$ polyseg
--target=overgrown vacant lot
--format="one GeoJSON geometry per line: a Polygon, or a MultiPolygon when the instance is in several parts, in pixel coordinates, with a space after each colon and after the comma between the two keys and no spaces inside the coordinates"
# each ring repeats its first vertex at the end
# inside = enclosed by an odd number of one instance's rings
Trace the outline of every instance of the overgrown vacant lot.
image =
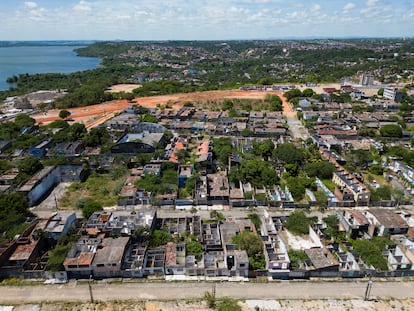
{"type": "Polygon", "coordinates": [[[109,174],[92,174],[84,183],[78,182],[74,182],[68,189],[65,195],[59,203],[59,207],[68,209],[73,208],[78,208],[80,202],[90,199],[100,203],[104,206],[114,206],[117,202],[117,196],[122,188],[127,176],[127,173],[121,170],[116,170],[109,174]]]}

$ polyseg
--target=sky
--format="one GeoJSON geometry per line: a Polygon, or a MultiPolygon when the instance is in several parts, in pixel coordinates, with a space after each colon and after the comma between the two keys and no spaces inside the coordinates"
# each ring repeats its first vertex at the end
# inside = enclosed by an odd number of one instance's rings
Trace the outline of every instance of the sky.
{"type": "Polygon", "coordinates": [[[305,38],[324,37],[336,38],[347,37],[414,37],[414,0],[236,0],[75,0],[40,0],[34,1],[0,0],[0,40],[216,40],[249,39],[305,38]]]}

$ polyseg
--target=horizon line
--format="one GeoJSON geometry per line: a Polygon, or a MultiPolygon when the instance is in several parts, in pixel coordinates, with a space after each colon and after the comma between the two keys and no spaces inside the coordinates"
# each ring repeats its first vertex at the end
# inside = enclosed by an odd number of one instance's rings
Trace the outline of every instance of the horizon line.
{"type": "Polygon", "coordinates": [[[346,36],[286,36],[284,37],[260,38],[244,38],[202,39],[134,39],[29,39],[7,40],[0,39],[0,42],[17,42],[15,43],[24,42],[89,42],[115,42],[113,41],[122,42],[130,42],[134,41],[149,42],[158,42],[179,41],[183,41],[187,42],[194,41],[202,42],[229,41],[263,41],[286,40],[322,40],[320,39],[329,40],[336,40],[369,39],[375,39],[379,40],[384,39],[414,39],[414,36],[346,36]]]}

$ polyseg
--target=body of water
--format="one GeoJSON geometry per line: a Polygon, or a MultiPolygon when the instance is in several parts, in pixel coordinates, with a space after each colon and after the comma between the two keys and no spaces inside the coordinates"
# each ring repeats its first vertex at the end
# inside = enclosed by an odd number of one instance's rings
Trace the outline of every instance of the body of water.
{"type": "Polygon", "coordinates": [[[15,46],[13,47],[0,47],[0,90],[5,90],[9,89],[10,85],[6,83],[6,79],[11,76],[28,73],[30,74],[41,73],[68,73],[97,68],[100,58],[80,57],[77,56],[74,50],[83,46],[15,46]]]}

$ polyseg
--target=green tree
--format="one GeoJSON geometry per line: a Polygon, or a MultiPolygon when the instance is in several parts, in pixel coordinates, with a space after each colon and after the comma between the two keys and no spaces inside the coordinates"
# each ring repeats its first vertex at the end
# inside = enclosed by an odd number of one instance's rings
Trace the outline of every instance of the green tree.
{"type": "Polygon", "coordinates": [[[229,110],[233,108],[234,108],[234,104],[232,100],[228,99],[225,99],[222,104],[222,110],[227,111],[225,110],[229,110]]]}
{"type": "Polygon", "coordinates": [[[382,96],[383,96],[384,90],[384,88],[379,88],[377,92],[377,95],[382,96]]]}
{"type": "Polygon", "coordinates": [[[317,177],[321,179],[331,179],[333,174],[336,170],[336,166],[326,161],[317,161],[319,162],[306,163],[304,167],[305,172],[306,172],[309,177],[317,177]]]}
{"type": "Polygon", "coordinates": [[[252,213],[247,215],[249,216],[247,217],[254,225],[257,231],[259,232],[261,227],[262,222],[260,217],[261,216],[256,213],[252,213]]]}
{"type": "Polygon", "coordinates": [[[295,88],[291,89],[285,92],[284,95],[288,101],[292,101],[290,100],[294,98],[300,97],[302,96],[302,92],[298,89],[295,88]]]}
{"type": "Polygon", "coordinates": [[[87,202],[82,209],[82,214],[85,219],[89,219],[90,216],[95,212],[103,210],[102,205],[101,203],[91,200],[87,202]]]}
{"type": "Polygon", "coordinates": [[[239,169],[235,168],[230,171],[229,178],[231,182],[243,181],[244,182],[250,182],[254,187],[272,186],[276,185],[280,181],[272,165],[268,162],[256,159],[249,160],[243,161],[239,169]]]}
{"type": "Polygon", "coordinates": [[[49,251],[49,256],[47,264],[47,269],[53,272],[61,271],[65,271],[63,264],[70,249],[71,249],[71,245],[69,244],[62,244],[64,245],[58,244],[53,250],[49,251]]]}
{"type": "Polygon", "coordinates": [[[287,229],[293,233],[293,234],[300,235],[308,234],[309,232],[309,227],[311,224],[311,220],[307,218],[304,212],[302,211],[297,211],[299,212],[294,212],[290,214],[290,215],[283,225],[287,229]]]}
{"type": "Polygon", "coordinates": [[[276,159],[282,162],[290,164],[300,164],[303,162],[304,158],[304,153],[302,149],[297,148],[291,143],[283,143],[280,145],[274,150],[273,155],[276,159]]]}
{"type": "Polygon", "coordinates": [[[135,240],[141,243],[147,243],[149,240],[150,242],[151,236],[150,230],[148,227],[142,226],[140,226],[136,228],[133,233],[133,236],[135,240]]]}
{"type": "Polygon", "coordinates": [[[10,214],[25,214],[27,211],[28,203],[27,198],[20,194],[21,193],[14,192],[9,194],[0,193],[0,209],[1,217],[7,217],[9,213],[10,214]]]}
{"type": "Polygon", "coordinates": [[[249,231],[245,230],[237,235],[232,237],[232,242],[237,245],[238,249],[245,250],[249,258],[249,262],[251,270],[264,269],[265,265],[265,262],[263,254],[263,243],[258,235],[249,231]]]}
{"type": "Polygon", "coordinates": [[[275,148],[275,146],[272,140],[271,139],[267,139],[259,143],[255,143],[254,146],[253,152],[258,155],[262,156],[263,158],[267,160],[270,156],[271,157],[275,148]]]}
{"type": "Polygon", "coordinates": [[[312,89],[308,88],[306,89],[302,92],[302,96],[305,97],[312,97],[314,95],[314,91],[312,89]]]}
{"type": "Polygon", "coordinates": [[[298,175],[299,171],[298,166],[295,164],[290,164],[288,163],[284,165],[284,168],[287,174],[290,176],[294,177],[298,175]]]}
{"type": "Polygon", "coordinates": [[[153,247],[158,247],[166,244],[171,241],[171,235],[168,233],[161,230],[154,230],[151,235],[150,246],[153,247]]]}
{"type": "Polygon", "coordinates": [[[367,265],[371,265],[375,268],[382,271],[388,271],[388,266],[387,261],[384,257],[382,253],[387,249],[387,247],[393,244],[389,238],[385,237],[375,237],[371,240],[362,239],[360,240],[351,240],[352,245],[357,253],[358,252],[362,259],[367,265]]]}
{"type": "Polygon", "coordinates": [[[383,126],[380,129],[381,136],[386,137],[398,138],[402,137],[402,129],[399,125],[393,124],[387,124],[383,126]]]}
{"type": "Polygon", "coordinates": [[[229,155],[235,151],[232,145],[230,137],[223,137],[219,138],[214,138],[213,140],[213,144],[214,148],[213,149],[213,153],[214,157],[218,160],[220,165],[224,168],[227,164],[229,155]]]}
{"type": "Polygon", "coordinates": [[[371,194],[370,198],[371,202],[378,202],[382,200],[391,200],[392,196],[392,190],[391,186],[385,185],[387,186],[382,186],[376,189],[371,189],[371,194]]]}
{"type": "Polygon", "coordinates": [[[141,117],[141,122],[157,123],[158,121],[156,117],[149,114],[143,114],[141,117]]]}
{"type": "Polygon", "coordinates": [[[87,132],[83,138],[83,142],[84,142],[86,146],[90,146],[93,147],[97,146],[101,146],[110,141],[110,137],[105,127],[99,127],[97,128],[92,128],[88,133],[87,132]]]}
{"type": "Polygon", "coordinates": [[[68,122],[65,120],[56,120],[52,122],[46,127],[51,128],[55,128],[60,129],[58,128],[64,129],[68,128],[70,126],[68,122]]]}
{"type": "Polygon", "coordinates": [[[68,118],[71,114],[72,113],[67,110],[60,110],[59,114],[59,118],[64,119],[68,118]]]}
{"type": "Polygon", "coordinates": [[[0,193],[0,242],[3,242],[5,240],[12,239],[16,234],[20,234],[23,230],[27,228],[25,224],[27,210],[28,204],[27,198],[21,195],[20,193],[15,192],[8,194],[0,193]]]}
{"type": "Polygon", "coordinates": [[[289,260],[290,258],[290,263],[292,268],[300,268],[303,263],[304,263],[309,259],[305,252],[301,250],[297,250],[291,249],[288,252],[289,260]]]}
{"type": "Polygon", "coordinates": [[[371,165],[368,170],[369,170],[369,172],[375,175],[382,175],[384,171],[384,167],[383,169],[382,165],[378,164],[373,164],[375,165],[371,165]]]}
{"type": "Polygon", "coordinates": [[[199,261],[201,258],[201,257],[203,250],[203,246],[200,242],[196,241],[191,241],[186,244],[186,251],[187,255],[194,255],[199,261]]]}
{"type": "Polygon", "coordinates": [[[226,220],[226,218],[224,214],[215,210],[214,210],[210,212],[210,219],[215,220],[217,222],[222,222],[226,220]]]}
{"type": "Polygon", "coordinates": [[[10,161],[8,160],[0,160],[0,174],[4,173],[5,172],[11,168],[12,167],[10,161]]]}
{"type": "Polygon", "coordinates": [[[41,162],[38,158],[34,157],[27,157],[25,158],[19,162],[17,166],[19,170],[19,174],[24,174],[28,176],[32,176],[35,173],[43,168],[43,166],[41,162]]]}
{"type": "Polygon", "coordinates": [[[18,114],[15,119],[15,123],[18,128],[21,129],[25,127],[30,127],[34,125],[36,121],[32,118],[26,114],[18,114]]]}
{"type": "Polygon", "coordinates": [[[272,94],[266,94],[265,98],[265,102],[269,103],[270,107],[269,110],[272,111],[283,111],[283,103],[280,97],[276,95],[272,94]]]}

